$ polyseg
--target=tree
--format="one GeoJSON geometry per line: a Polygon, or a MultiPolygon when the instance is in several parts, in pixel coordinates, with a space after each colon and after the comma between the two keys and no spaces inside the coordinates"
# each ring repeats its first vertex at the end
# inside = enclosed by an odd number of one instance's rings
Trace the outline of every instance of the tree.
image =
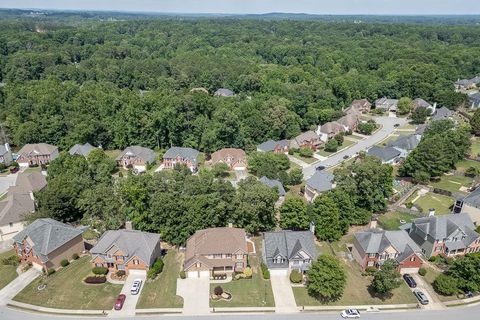
{"type": "Polygon", "coordinates": [[[427,184],[430,180],[431,177],[430,177],[429,173],[426,172],[421,170],[416,170],[412,176],[415,182],[418,183],[423,184],[427,184]]]}
{"type": "Polygon", "coordinates": [[[399,115],[404,115],[410,113],[413,107],[412,101],[410,98],[406,97],[403,97],[399,99],[397,107],[397,113],[401,114],[399,115]]]}
{"type": "Polygon", "coordinates": [[[413,124],[424,124],[429,116],[431,115],[431,113],[430,109],[421,107],[417,107],[412,113],[411,118],[413,124]]]}
{"type": "Polygon", "coordinates": [[[212,167],[212,171],[215,177],[220,178],[224,178],[228,177],[229,173],[228,170],[229,172],[230,167],[225,163],[217,163],[212,167]]]}
{"type": "Polygon", "coordinates": [[[473,254],[468,254],[465,256],[454,261],[448,272],[448,274],[457,280],[457,286],[462,289],[471,291],[476,292],[480,290],[480,253],[475,253],[473,254]]]}
{"type": "Polygon", "coordinates": [[[331,301],[338,300],[342,295],[346,285],[346,277],[344,269],[335,257],[327,255],[321,255],[317,261],[313,262],[310,269],[307,273],[308,282],[307,286],[308,292],[310,295],[323,301],[331,301]]]}
{"type": "Polygon", "coordinates": [[[310,223],[310,218],[307,211],[308,207],[307,203],[303,198],[299,197],[288,197],[285,201],[280,208],[280,225],[282,229],[297,230],[308,230],[310,223]]]}
{"type": "Polygon", "coordinates": [[[459,292],[458,285],[458,280],[452,276],[445,274],[439,274],[435,279],[433,283],[433,287],[435,291],[442,295],[449,296],[453,295],[459,292]]]}
{"type": "Polygon", "coordinates": [[[323,194],[316,198],[313,203],[311,210],[312,214],[312,218],[316,224],[315,232],[317,237],[321,240],[328,241],[335,241],[339,239],[343,234],[341,225],[340,220],[340,211],[335,202],[329,194],[323,194]]]}
{"type": "Polygon", "coordinates": [[[396,269],[395,262],[392,260],[386,260],[380,269],[375,272],[371,285],[374,291],[378,294],[382,296],[388,296],[392,294],[393,289],[397,288],[401,285],[400,278],[400,273],[396,269]]]}
{"type": "Polygon", "coordinates": [[[472,131],[473,134],[477,136],[479,136],[480,134],[480,109],[477,109],[474,113],[472,117],[470,119],[470,124],[472,131]]]}
{"type": "Polygon", "coordinates": [[[277,179],[279,176],[279,172],[288,170],[290,166],[289,160],[287,156],[283,154],[276,154],[272,152],[253,152],[248,158],[248,166],[251,172],[260,177],[265,176],[271,179],[277,179]]]}
{"type": "Polygon", "coordinates": [[[366,135],[371,135],[377,128],[377,126],[375,122],[371,120],[370,120],[366,123],[361,123],[359,124],[357,129],[359,132],[360,133],[366,135]]]}
{"type": "Polygon", "coordinates": [[[304,157],[309,158],[313,156],[313,152],[311,148],[305,147],[303,147],[299,149],[299,152],[300,156],[304,157]]]}
{"type": "Polygon", "coordinates": [[[289,175],[289,185],[298,185],[302,183],[303,179],[303,174],[302,169],[298,168],[294,168],[290,170],[289,175]]]}
{"type": "Polygon", "coordinates": [[[328,152],[336,152],[338,149],[339,145],[338,140],[334,139],[330,139],[325,143],[324,148],[324,150],[328,152]]]}

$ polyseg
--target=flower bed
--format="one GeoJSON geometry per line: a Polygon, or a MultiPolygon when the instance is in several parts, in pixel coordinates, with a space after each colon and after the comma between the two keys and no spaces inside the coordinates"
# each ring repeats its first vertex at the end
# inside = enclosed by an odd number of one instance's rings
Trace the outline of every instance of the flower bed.
{"type": "Polygon", "coordinates": [[[230,301],[232,298],[232,294],[228,292],[224,292],[220,295],[211,294],[213,295],[211,295],[212,299],[212,300],[217,301],[222,300],[226,301],[230,301]]]}
{"type": "Polygon", "coordinates": [[[85,283],[90,284],[102,284],[106,282],[106,276],[87,276],[84,280],[85,283]]]}

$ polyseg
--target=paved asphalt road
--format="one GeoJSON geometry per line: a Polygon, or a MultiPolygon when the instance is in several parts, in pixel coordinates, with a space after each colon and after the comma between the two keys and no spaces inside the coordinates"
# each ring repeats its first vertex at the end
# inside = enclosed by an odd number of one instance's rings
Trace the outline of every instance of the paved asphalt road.
{"type": "MultiPolygon", "coordinates": [[[[408,311],[372,313],[362,313],[362,319],[369,319],[378,320],[382,319],[395,320],[479,320],[480,305],[448,309],[446,310],[425,311],[425,310],[420,311],[416,310],[408,311]]],[[[330,312],[328,313],[308,313],[286,314],[271,314],[255,315],[251,314],[223,315],[195,316],[170,315],[166,316],[148,316],[126,317],[120,319],[166,319],[174,317],[178,317],[185,320],[212,320],[214,319],[239,320],[330,320],[341,319],[339,312],[330,312]]],[[[84,319],[105,319],[105,318],[61,316],[41,314],[36,314],[0,307],[0,320],[47,320],[56,319],[61,320],[84,319]]]]}
{"type": "Polygon", "coordinates": [[[376,122],[382,125],[382,129],[378,131],[371,136],[346,149],[323,161],[316,162],[313,164],[303,169],[303,173],[306,180],[313,175],[315,171],[315,168],[321,165],[328,167],[335,166],[345,160],[343,158],[346,154],[350,157],[354,156],[357,152],[364,151],[368,148],[374,145],[383,140],[391,134],[392,134],[395,129],[394,125],[397,124],[403,125],[407,123],[406,118],[384,117],[375,118],[376,122]]]}

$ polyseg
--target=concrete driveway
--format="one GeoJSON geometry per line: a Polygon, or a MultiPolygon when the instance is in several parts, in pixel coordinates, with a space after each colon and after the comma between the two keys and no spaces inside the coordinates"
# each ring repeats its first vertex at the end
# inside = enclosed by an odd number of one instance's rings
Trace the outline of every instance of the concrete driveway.
{"type": "Polygon", "coordinates": [[[183,314],[190,315],[204,315],[209,314],[210,310],[209,306],[210,284],[210,280],[207,278],[187,278],[185,279],[177,279],[177,295],[183,297],[184,301],[183,310],[183,314]]]}
{"type": "Polygon", "coordinates": [[[407,118],[379,117],[374,117],[375,121],[383,127],[374,134],[344,150],[339,152],[323,161],[318,161],[302,169],[304,175],[304,179],[310,178],[315,172],[315,168],[321,165],[328,167],[333,167],[344,161],[343,157],[347,155],[350,158],[355,156],[357,152],[363,151],[383,140],[395,131],[395,124],[399,124],[401,126],[407,123],[407,118]]]}
{"type": "Polygon", "coordinates": [[[136,306],[145,284],[146,276],[146,272],[139,270],[130,270],[129,274],[121,291],[121,294],[126,294],[126,299],[122,309],[117,311],[113,309],[109,314],[109,317],[134,316],[136,311],[136,306]],[[132,295],[130,291],[135,279],[141,279],[142,283],[140,291],[137,295],[132,295]]]}
{"type": "Polygon", "coordinates": [[[29,270],[21,274],[1,290],[0,291],[0,305],[5,305],[14,297],[35,279],[42,274],[34,268],[30,268],[29,270]]]}
{"type": "Polygon", "coordinates": [[[17,174],[9,174],[6,176],[1,176],[0,179],[0,196],[6,192],[7,192],[8,188],[15,185],[17,176],[17,174]]]}
{"type": "Polygon", "coordinates": [[[277,274],[279,275],[272,274],[270,279],[273,293],[275,302],[275,313],[293,313],[299,311],[296,304],[289,278],[285,275],[277,274]]]}
{"type": "Polygon", "coordinates": [[[422,306],[423,309],[431,310],[444,308],[443,304],[441,302],[431,286],[426,283],[423,277],[417,274],[411,274],[412,278],[413,277],[417,284],[417,288],[413,289],[412,288],[412,293],[415,290],[419,290],[423,292],[427,297],[429,301],[429,305],[422,306]]]}

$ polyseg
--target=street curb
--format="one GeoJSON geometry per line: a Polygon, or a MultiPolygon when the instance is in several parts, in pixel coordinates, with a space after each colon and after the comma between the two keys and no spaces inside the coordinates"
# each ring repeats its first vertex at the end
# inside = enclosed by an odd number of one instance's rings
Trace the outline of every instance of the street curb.
{"type": "Polygon", "coordinates": [[[27,304],[19,303],[11,301],[6,305],[8,308],[15,309],[22,311],[34,313],[56,315],[78,316],[87,317],[104,317],[108,316],[100,310],[79,310],[61,309],[45,308],[27,304]]]}

